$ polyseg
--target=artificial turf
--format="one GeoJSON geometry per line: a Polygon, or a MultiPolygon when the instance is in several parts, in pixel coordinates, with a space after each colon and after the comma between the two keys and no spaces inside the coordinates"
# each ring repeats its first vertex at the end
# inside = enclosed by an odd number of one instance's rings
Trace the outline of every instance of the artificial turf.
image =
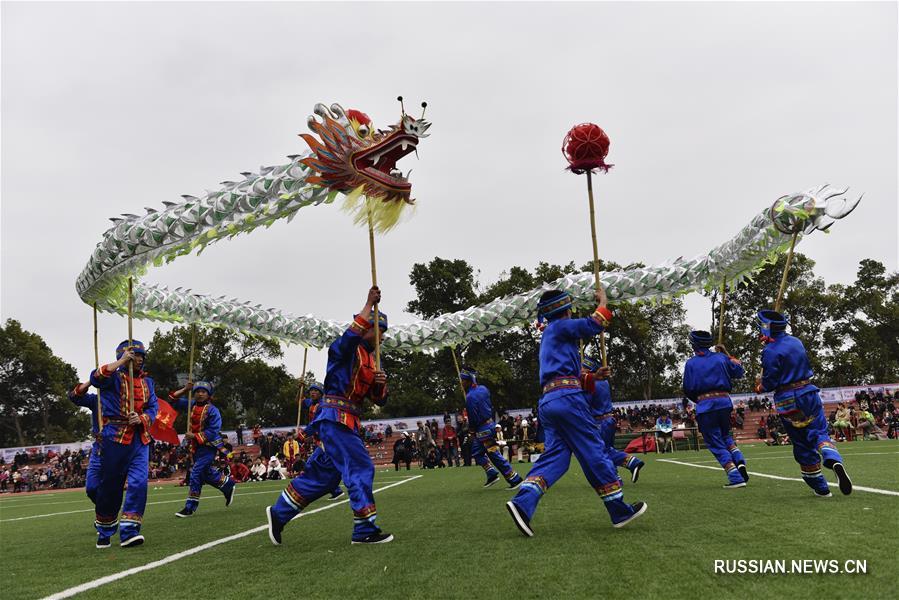
{"type": "MultiPolygon", "coordinates": [[[[306,597],[467,598],[489,596],[504,598],[744,598],[748,597],[829,598],[894,598],[899,581],[899,497],[857,490],[849,497],[815,498],[804,483],[753,477],[745,489],[723,490],[724,472],[659,461],[667,458],[711,467],[716,463],[707,451],[650,456],[637,485],[625,478],[625,500],[648,502],[648,513],[623,529],[613,529],[598,497],[586,483],[577,465],[545,496],[532,523],[536,536],[527,540],[517,531],[503,505],[512,494],[500,484],[482,490],[483,470],[474,468],[377,472],[375,489],[419,476],[376,494],[380,526],[397,537],[391,544],[366,547],[349,545],[352,520],[348,504],[318,500],[307,511],[338,504],[294,521],[284,531],[284,545],[274,548],[263,530],[85,592],[84,598],[236,598],[298,596],[306,597]],[[714,559],[808,559],[867,560],[867,574],[714,574],[714,559]]],[[[82,491],[0,498],[0,551],[2,555],[2,597],[6,600],[39,598],[265,524],[264,508],[278,497],[284,482],[242,484],[230,509],[216,490],[206,487],[199,512],[188,520],[174,517],[187,491],[171,485],[151,489],[143,529],[147,543],[135,549],[95,549],[91,505],[82,491]]],[[[899,493],[899,441],[839,443],[854,484],[899,493]]],[[[799,478],[789,447],[743,446],[751,472],[799,478]]],[[[514,465],[525,476],[530,464],[514,465]]]]}

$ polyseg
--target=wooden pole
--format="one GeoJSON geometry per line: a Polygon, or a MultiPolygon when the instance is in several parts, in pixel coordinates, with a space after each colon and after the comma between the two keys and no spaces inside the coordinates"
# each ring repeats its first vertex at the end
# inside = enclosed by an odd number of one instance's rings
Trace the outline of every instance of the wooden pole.
{"type": "Polygon", "coordinates": [[[719,327],[718,344],[721,345],[723,344],[724,327],[724,321],[726,298],[726,281],[723,279],[721,287],[720,309],[719,316],[719,327]]]}
{"type": "MultiPolygon", "coordinates": [[[[98,333],[98,314],[97,303],[93,302],[93,340],[95,360],[95,369],[99,369],[99,356],[98,333]]],[[[102,405],[99,393],[97,396],[97,418],[98,428],[102,428],[102,405]]]]}
{"type": "MultiPolygon", "coordinates": [[[[595,219],[595,207],[592,180],[592,171],[586,170],[589,202],[589,208],[591,231],[593,250],[593,266],[595,282],[595,288],[598,290],[600,286],[599,261],[597,239],[595,219]]],[[[603,367],[608,366],[604,331],[600,333],[600,349],[603,367]]]]}
{"type": "MultiPolygon", "coordinates": [[[[127,316],[128,324],[128,339],[129,351],[132,351],[133,341],[133,278],[129,276],[128,283],[128,312],[127,316]]],[[[133,361],[129,361],[129,404],[129,412],[134,412],[134,378],[133,361]]]]}
{"type": "MultiPolygon", "coordinates": [[[[375,241],[372,217],[371,205],[368,204],[368,220],[369,243],[372,286],[377,286],[377,276],[375,246],[375,241]]],[[[379,309],[376,303],[373,308],[373,319],[375,331],[375,367],[379,372],[381,368],[380,353],[380,338],[379,315],[379,309]]],[[[367,204],[371,202],[372,200],[366,199],[367,204]]]]}
{"type": "Polygon", "coordinates": [[[456,369],[459,386],[462,395],[463,403],[463,407],[466,405],[467,398],[461,377],[461,372],[458,360],[455,351],[455,347],[450,347],[454,364],[456,369]]]}
{"type": "Polygon", "coordinates": [[[186,432],[190,433],[190,425],[192,406],[193,373],[195,358],[196,332],[196,324],[191,324],[191,343],[189,361],[189,367],[188,382],[192,384],[188,391],[187,406],[186,432]]]}
{"type": "Polygon", "coordinates": [[[305,388],[305,378],[307,363],[308,351],[308,347],[305,347],[304,350],[302,370],[300,376],[300,384],[297,399],[298,408],[296,429],[299,431],[301,422],[302,404],[305,388]]]}
{"type": "Polygon", "coordinates": [[[795,246],[799,232],[798,228],[794,233],[792,238],[790,247],[785,264],[783,273],[774,308],[775,312],[780,312],[784,295],[787,282],[787,279],[793,256],[795,246]]]}

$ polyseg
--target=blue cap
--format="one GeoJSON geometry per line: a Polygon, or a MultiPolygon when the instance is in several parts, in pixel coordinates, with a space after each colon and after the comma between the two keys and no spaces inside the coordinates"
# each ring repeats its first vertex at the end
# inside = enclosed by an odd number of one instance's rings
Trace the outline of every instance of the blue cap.
{"type": "Polygon", "coordinates": [[[713,338],[710,332],[702,330],[695,330],[690,332],[689,336],[690,342],[693,348],[702,349],[710,348],[714,342],[713,338]]]}
{"type": "MultiPolygon", "coordinates": [[[[138,340],[131,340],[130,346],[134,353],[145,356],[146,352],[144,344],[138,340]]],[[[129,340],[124,340],[116,347],[116,359],[121,359],[125,351],[129,346],[129,340]]]]}
{"type": "MultiPolygon", "coordinates": [[[[388,328],[388,321],[386,313],[379,311],[378,315],[378,319],[381,331],[386,331],[388,328]]],[[[369,325],[374,325],[373,314],[374,310],[367,317],[363,317],[368,321],[369,325]]]]}
{"type": "Polygon", "coordinates": [[[788,317],[781,313],[771,310],[760,310],[757,315],[757,322],[760,332],[767,337],[777,337],[785,334],[786,327],[788,323],[788,317]]]}
{"type": "Polygon", "coordinates": [[[545,320],[550,322],[572,307],[572,300],[570,294],[564,291],[557,290],[543,294],[537,308],[538,312],[538,323],[542,323],[545,320]]]}
{"type": "Polygon", "coordinates": [[[212,396],[214,389],[212,384],[208,382],[204,381],[199,381],[194,384],[193,389],[193,393],[201,389],[205,390],[209,396],[212,396]]]}
{"type": "Polygon", "coordinates": [[[477,371],[471,367],[467,366],[463,366],[460,371],[460,378],[464,381],[469,381],[473,383],[477,383],[477,371]]]}
{"type": "Polygon", "coordinates": [[[591,372],[595,372],[601,367],[601,363],[595,359],[591,357],[584,355],[582,362],[582,369],[591,372]]]}
{"type": "Polygon", "coordinates": [[[309,391],[315,390],[319,391],[323,396],[324,394],[324,389],[322,384],[318,382],[313,382],[309,387],[309,391]]]}

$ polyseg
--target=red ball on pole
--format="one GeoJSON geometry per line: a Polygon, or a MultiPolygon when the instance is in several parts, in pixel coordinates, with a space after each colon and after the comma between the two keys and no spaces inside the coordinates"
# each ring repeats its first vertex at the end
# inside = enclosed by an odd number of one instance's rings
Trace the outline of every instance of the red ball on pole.
{"type": "Polygon", "coordinates": [[[599,170],[606,172],[614,165],[604,163],[609,150],[610,142],[609,136],[597,125],[592,123],[582,123],[571,128],[563,140],[562,152],[569,164],[568,169],[577,174],[599,170]]]}

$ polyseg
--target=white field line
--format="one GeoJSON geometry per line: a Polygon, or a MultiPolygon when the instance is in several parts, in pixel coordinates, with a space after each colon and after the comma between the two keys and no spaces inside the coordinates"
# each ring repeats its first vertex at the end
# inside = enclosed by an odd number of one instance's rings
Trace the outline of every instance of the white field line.
{"type": "MultiPolygon", "coordinates": [[[[267,530],[268,525],[263,525],[239,533],[206,543],[152,562],[93,580],[48,596],[41,600],[61,600],[102,586],[125,578],[132,575],[157,568],[222,544],[249,536],[267,530]]],[[[316,509],[301,512],[298,517],[305,517],[350,502],[346,499],[341,501],[334,502],[316,509]]],[[[417,475],[407,479],[386,485],[372,491],[377,493],[422,477],[422,475],[417,475]]]]}
{"type": "MultiPolygon", "coordinates": [[[[27,516],[5,519],[0,519],[0,523],[35,519],[62,515],[73,514],[88,512],[96,512],[93,507],[88,509],[83,509],[27,516]]],[[[267,490],[263,491],[235,493],[235,497],[263,494],[269,494],[280,491],[285,484],[284,480],[279,480],[283,484],[278,487],[273,487],[267,490]]],[[[184,502],[187,496],[187,489],[185,485],[185,491],[176,499],[151,502],[147,502],[147,506],[153,505],[184,502]]],[[[410,479],[407,478],[399,481],[401,483],[410,479]]],[[[420,475],[415,477],[421,477],[420,475]]]]}
{"type": "Polygon", "coordinates": [[[16,497],[13,492],[8,492],[9,495],[0,497],[0,506],[8,502],[13,502],[18,501],[29,500],[33,498],[43,498],[55,496],[60,495],[56,493],[43,494],[39,494],[34,496],[28,496],[16,497]]]}
{"type": "MultiPolygon", "coordinates": [[[[4,502],[0,502],[0,511],[4,508],[15,509],[30,507],[35,507],[40,508],[45,506],[65,504],[85,504],[89,502],[88,498],[84,497],[76,500],[45,502],[36,502],[12,505],[8,506],[4,502]]],[[[185,497],[187,486],[180,486],[164,491],[153,491],[151,486],[152,497],[163,497],[174,496],[185,497]]],[[[285,485],[287,480],[267,480],[260,482],[246,482],[239,485],[250,485],[253,487],[263,487],[271,483],[280,484],[272,487],[271,489],[279,489],[285,485]]],[[[39,495],[32,498],[20,498],[8,499],[6,502],[36,500],[40,499],[39,495]]],[[[381,483],[405,480],[384,478],[375,481],[375,483],[381,483]]],[[[74,493],[81,490],[83,494],[83,488],[77,488],[67,493],[74,493]]]]}
{"type": "MultiPolygon", "coordinates": [[[[754,462],[760,460],[795,460],[792,455],[785,455],[781,456],[753,457],[748,460],[748,462],[754,462]]],[[[841,453],[841,456],[858,456],[881,455],[894,455],[899,454],[899,452],[874,452],[870,453],[841,453]]],[[[698,461],[682,461],[685,462],[689,462],[692,464],[718,464],[716,460],[700,460],[698,461]]]]}
{"type": "MultiPolygon", "coordinates": [[[[892,496],[899,496],[899,492],[896,491],[853,485],[853,490],[875,493],[892,496]]],[[[709,466],[683,462],[675,460],[665,459],[660,459],[656,462],[664,462],[668,463],[720,471],[722,470],[720,466],[709,466]]],[[[763,478],[786,481],[790,481],[805,482],[800,478],[786,477],[749,471],[750,475],[763,478]]],[[[828,482],[828,486],[837,488],[839,484],[828,482]]]]}

